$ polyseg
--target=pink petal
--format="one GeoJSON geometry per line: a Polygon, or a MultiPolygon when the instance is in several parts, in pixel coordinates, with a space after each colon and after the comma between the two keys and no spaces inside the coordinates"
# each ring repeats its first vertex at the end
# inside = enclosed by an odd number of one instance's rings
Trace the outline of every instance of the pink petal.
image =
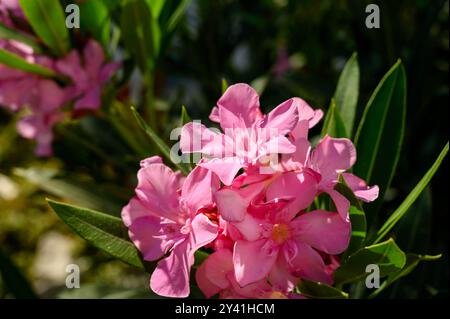
{"type": "Polygon", "coordinates": [[[262,147],[265,151],[264,155],[273,154],[289,154],[293,153],[297,150],[296,149],[295,145],[290,142],[285,136],[282,135],[271,138],[268,142],[264,143],[262,147]]]}
{"type": "Polygon", "coordinates": [[[186,178],[182,187],[181,198],[183,202],[185,202],[190,212],[194,214],[201,208],[208,207],[213,205],[212,194],[220,185],[218,178],[210,171],[200,166],[196,166],[189,174],[186,178]]]}
{"type": "Polygon", "coordinates": [[[245,214],[243,220],[239,222],[232,223],[231,225],[236,228],[243,237],[244,238],[249,241],[254,241],[260,238],[261,238],[261,230],[260,223],[261,225],[261,220],[256,218],[249,214],[245,214]]]}
{"type": "Polygon", "coordinates": [[[150,286],[153,291],[159,295],[167,297],[183,298],[188,296],[190,292],[189,280],[190,270],[194,260],[193,256],[190,256],[189,247],[189,240],[184,240],[176,245],[169,256],[159,261],[157,266],[152,275],[150,281],[150,286]]]}
{"type": "Polygon", "coordinates": [[[349,139],[343,138],[332,138],[326,135],[319,143],[313,152],[312,151],[311,161],[313,168],[319,172],[324,180],[336,179],[337,173],[341,173],[352,167],[356,160],[356,150],[353,144],[349,139]]]}
{"type": "Polygon", "coordinates": [[[85,69],[88,73],[92,79],[98,79],[100,70],[102,65],[104,61],[104,53],[102,47],[96,41],[90,40],[86,45],[83,52],[84,61],[85,65],[85,69]]]}
{"type": "Polygon", "coordinates": [[[140,167],[143,168],[149,166],[153,164],[163,164],[163,161],[161,157],[159,156],[153,156],[151,157],[150,157],[140,161],[140,167]]]}
{"type": "Polygon", "coordinates": [[[313,201],[317,192],[317,180],[315,176],[307,171],[302,172],[288,172],[281,175],[272,182],[267,189],[266,200],[269,201],[279,198],[293,197],[294,199],[288,206],[289,213],[293,216],[300,211],[308,207],[313,201]]]}
{"type": "Polygon", "coordinates": [[[238,240],[235,244],[233,256],[233,260],[236,279],[240,286],[244,286],[255,282],[264,278],[268,275],[274,264],[278,255],[279,247],[274,245],[269,241],[265,239],[261,239],[253,242],[238,240]]]}
{"type": "Polygon", "coordinates": [[[101,105],[101,87],[96,84],[92,84],[90,88],[86,90],[84,90],[82,97],[77,100],[74,106],[74,110],[94,110],[98,109],[101,105]]]}
{"type": "Polygon", "coordinates": [[[276,130],[278,135],[284,135],[288,133],[293,130],[297,123],[299,118],[297,106],[294,99],[289,99],[278,106],[269,113],[264,119],[261,124],[261,127],[267,129],[276,130]]]}
{"type": "Polygon", "coordinates": [[[175,221],[179,220],[179,196],[177,192],[179,187],[179,176],[176,174],[168,167],[163,164],[155,164],[142,168],[138,172],[138,184],[135,191],[142,205],[146,207],[149,213],[155,216],[164,217],[175,221]]]}
{"type": "Polygon", "coordinates": [[[172,246],[186,237],[179,233],[180,226],[168,220],[153,216],[145,216],[137,219],[129,226],[129,235],[134,244],[142,254],[144,259],[150,261],[157,260],[167,253],[172,246]],[[167,232],[168,228],[173,230],[167,232]]]}
{"type": "Polygon", "coordinates": [[[241,84],[236,84],[229,87],[222,96],[217,103],[219,110],[220,122],[222,129],[236,127],[235,119],[243,118],[245,127],[250,127],[261,115],[258,95],[256,91],[246,84],[240,83],[241,84]]]}
{"type": "Polygon", "coordinates": [[[331,212],[318,210],[303,214],[290,223],[296,230],[296,234],[300,240],[316,249],[333,255],[342,253],[348,247],[351,231],[351,224],[342,220],[338,214],[331,212]]]}
{"type": "Polygon", "coordinates": [[[228,186],[232,184],[234,178],[238,172],[243,166],[241,162],[238,158],[234,157],[228,158],[216,158],[211,160],[207,162],[201,163],[198,165],[200,166],[209,170],[210,170],[216,174],[224,184],[228,186]]]}
{"type": "Polygon", "coordinates": [[[222,289],[222,288],[214,284],[209,278],[206,268],[207,262],[210,257],[211,259],[211,255],[210,255],[207,260],[200,265],[197,269],[196,273],[195,274],[196,283],[205,296],[206,298],[210,298],[215,295],[219,293],[222,289]]]}
{"type": "Polygon", "coordinates": [[[327,273],[327,270],[323,260],[319,253],[312,248],[308,245],[299,241],[296,241],[297,249],[297,253],[295,258],[291,262],[291,266],[293,271],[300,277],[309,280],[316,281],[328,284],[332,284],[333,280],[332,276],[327,273]]]}
{"type": "Polygon", "coordinates": [[[356,197],[364,201],[365,202],[369,202],[373,201],[378,198],[379,190],[378,186],[368,186],[364,180],[350,173],[344,173],[342,174],[347,184],[353,191],[356,197]]]}
{"type": "Polygon", "coordinates": [[[198,214],[192,221],[191,226],[190,240],[191,244],[191,252],[192,254],[197,250],[213,241],[218,235],[218,229],[217,225],[211,222],[206,216],[202,214],[198,214]]]}
{"type": "Polygon", "coordinates": [[[234,269],[233,262],[233,256],[232,251],[226,249],[222,249],[215,252],[208,257],[204,262],[206,270],[206,275],[211,282],[222,289],[226,289],[230,284],[227,274],[233,273],[234,269]]]}
{"type": "Polygon", "coordinates": [[[344,196],[338,192],[334,190],[327,190],[328,195],[329,194],[333,201],[339,214],[344,221],[348,222],[350,221],[349,216],[350,201],[344,196]]]}
{"type": "Polygon", "coordinates": [[[147,209],[142,205],[140,201],[137,197],[133,197],[125,207],[124,206],[121,213],[122,221],[124,222],[125,226],[129,227],[133,222],[135,220],[141,217],[149,216],[149,213],[147,209]]]}
{"type": "Polygon", "coordinates": [[[219,212],[224,220],[231,222],[238,222],[243,220],[245,215],[247,211],[248,202],[242,198],[239,194],[237,190],[224,188],[214,193],[214,198],[219,212]]]}
{"type": "Polygon", "coordinates": [[[288,292],[293,290],[298,283],[300,278],[293,276],[289,268],[289,266],[282,254],[280,253],[274,266],[269,274],[269,280],[274,289],[278,291],[288,292]]]}

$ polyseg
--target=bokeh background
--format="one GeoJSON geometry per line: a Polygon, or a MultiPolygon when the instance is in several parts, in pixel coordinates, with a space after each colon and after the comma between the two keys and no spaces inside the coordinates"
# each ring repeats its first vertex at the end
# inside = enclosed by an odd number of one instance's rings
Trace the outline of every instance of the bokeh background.
{"type": "MultiPolygon", "coordinates": [[[[361,73],[357,120],[371,93],[385,72],[400,57],[405,64],[408,82],[406,135],[397,174],[388,193],[384,211],[386,215],[398,205],[432,164],[448,137],[448,106],[449,2],[441,0],[360,1],[356,0],[302,0],[296,1],[278,0],[243,1],[227,0],[192,0],[156,68],[155,87],[158,111],[158,126],[163,137],[179,122],[180,106],[185,105],[192,118],[205,119],[221,94],[221,82],[224,77],[228,83],[247,82],[259,88],[263,108],[270,109],[291,96],[301,96],[314,107],[326,110],[344,64],[353,52],[357,52],[361,73]],[[364,22],[366,17],[365,8],[368,3],[378,3],[381,14],[381,29],[367,29],[364,22]]],[[[131,196],[135,181],[132,174],[138,167],[138,159],[116,133],[107,120],[101,117],[89,117],[58,127],[54,159],[39,159],[34,156],[32,143],[17,136],[14,117],[0,108],[0,257],[15,263],[42,298],[136,297],[149,296],[147,276],[97,250],[72,233],[47,206],[45,197],[60,198],[94,208],[117,213],[131,196]],[[65,266],[74,262],[81,267],[81,288],[69,290],[65,286],[65,266]]],[[[417,253],[444,254],[439,261],[422,264],[410,275],[383,292],[382,298],[448,298],[449,265],[448,260],[448,176],[446,159],[430,185],[398,227],[402,229],[396,241],[403,250],[417,253]]],[[[127,93],[139,97],[140,78],[132,74],[127,93]]],[[[11,297],[0,278],[0,297],[11,297]]]]}

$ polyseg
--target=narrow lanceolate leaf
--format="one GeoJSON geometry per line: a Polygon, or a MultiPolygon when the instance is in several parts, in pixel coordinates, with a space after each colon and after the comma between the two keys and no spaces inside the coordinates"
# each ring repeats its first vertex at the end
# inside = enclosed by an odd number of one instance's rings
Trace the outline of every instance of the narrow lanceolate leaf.
{"type": "Polygon", "coordinates": [[[176,163],[172,160],[171,151],[164,141],[156,134],[150,126],[145,123],[145,122],[136,110],[136,109],[132,107],[132,111],[138,123],[147,135],[155,144],[160,150],[163,156],[164,156],[175,164],[175,166],[186,175],[189,174],[189,170],[188,166],[183,163],[176,163]]]}
{"type": "Polygon", "coordinates": [[[334,99],[336,103],[336,109],[338,110],[343,122],[346,131],[349,135],[349,138],[352,134],[358,99],[359,87],[359,82],[360,74],[356,51],[347,62],[345,65],[343,70],[340,75],[334,96],[334,99]]]}
{"type": "Polygon", "coordinates": [[[46,77],[52,77],[56,78],[60,77],[59,75],[50,69],[34,63],[30,63],[18,55],[12,53],[6,50],[0,49],[0,63],[9,67],[23,71],[40,75],[46,77]]]}
{"type": "Polygon", "coordinates": [[[222,94],[224,94],[226,90],[227,90],[229,85],[228,84],[227,80],[224,78],[222,78],[221,86],[222,92],[222,94]]]}
{"type": "Polygon", "coordinates": [[[24,34],[16,30],[14,30],[0,23],[0,39],[12,40],[16,40],[25,44],[29,46],[34,49],[33,50],[34,52],[39,53],[42,51],[41,48],[32,37],[24,34]]]}
{"type": "Polygon", "coordinates": [[[129,264],[142,269],[146,269],[147,263],[142,260],[138,251],[131,241],[128,239],[127,230],[121,219],[110,215],[95,211],[54,201],[48,200],[49,205],[56,213],[74,232],[96,247],[129,264]]]}
{"type": "Polygon", "coordinates": [[[33,299],[38,298],[31,285],[22,272],[13,262],[7,255],[0,251],[0,274],[3,278],[3,282],[7,289],[15,298],[20,299],[33,299]]]}
{"type": "Polygon", "coordinates": [[[379,196],[377,200],[367,207],[366,212],[372,219],[383,201],[384,195],[390,184],[396,170],[404,135],[406,106],[406,78],[404,68],[399,60],[388,72],[383,78],[372,95],[366,107],[357,131],[355,138],[355,144],[357,149],[358,159],[353,169],[355,174],[365,180],[370,185],[378,185],[380,190],[379,196]]]}
{"type": "Polygon", "coordinates": [[[70,201],[76,204],[82,204],[89,208],[106,212],[109,214],[119,216],[124,203],[119,199],[108,191],[101,185],[96,184],[92,182],[83,181],[71,175],[70,178],[58,176],[58,170],[32,167],[28,168],[17,168],[13,170],[14,174],[23,178],[50,194],[70,201]]]}
{"type": "Polygon", "coordinates": [[[335,101],[336,100],[332,99],[326,116],[324,122],[321,134],[322,137],[326,135],[337,138],[348,137],[344,124],[338,110],[337,110],[335,101]]]}
{"type": "Polygon", "coordinates": [[[56,55],[61,56],[67,53],[70,47],[68,30],[65,23],[65,15],[59,0],[35,0],[31,1],[27,0],[20,0],[20,4],[28,21],[35,32],[39,37],[56,55]]]}
{"type": "Polygon", "coordinates": [[[187,111],[186,107],[183,105],[182,104],[181,117],[181,126],[185,125],[187,123],[191,122],[192,120],[187,111]]]}
{"type": "Polygon", "coordinates": [[[384,290],[389,287],[392,283],[409,274],[416,268],[421,261],[434,261],[439,259],[442,255],[438,255],[432,256],[428,255],[406,254],[406,262],[404,267],[400,270],[389,275],[385,281],[371,294],[370,293],[369,298],[373,298],[380,294],[384,290]]]}
{"type": "Polygon", "coordinates": [[[80,19],[81,31],[86,33],[90,35],[101,44],[105,49],[109,45],[110,31],[111,22],[108,7],[104,2],[96,0],[87,0],[79,5],[80,9],[80,19]]]}
{"type": "Polygon", "coordinates": [[[321,299],[348,299],[348,294],[341,290],[327,285],[319,282],[315,282],[306,280],[301,280],[299,284],[296,289],[300,294],[308,298],[321,299]]]}
{"type": "Polygon", "coordinates": [[[145,1],[135,0],[128,0],[124,2],[121,17],[121,29],[123,33],[123,39],[126,47],[132,55],[142,72],[144,73],[152,66],[154,55],[152,28],[153,18],[149,7],[145,1]]]}
{"type": "Polygon", "coordinates": [[[400,270],[404,267],[406,261],[406,257],[404,253],[395,243],[392,239],[378,244],[365,247],[354,253],[335,271],[334,278],[337,285],[363,280],[371,272],[366,272],[366,267],[370,264],[378,265],[380,272],[380,277],[383,277],[400,270]]]}
{"type": "Polygon", "coordinates": [[[431,167],[398,208],[392,214],[379,230],[377,233],[374,243],[379,242],[397,223],[408,211],[411,206],[419,196],[426,187],[438,169],[449,150],[449,143],[447,142],[443,149],[434,163],[431,167]]]}

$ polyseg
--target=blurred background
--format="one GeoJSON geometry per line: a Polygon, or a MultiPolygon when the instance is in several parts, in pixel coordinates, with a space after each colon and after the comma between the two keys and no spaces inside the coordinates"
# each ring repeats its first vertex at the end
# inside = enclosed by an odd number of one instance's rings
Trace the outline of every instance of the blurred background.
{"type": "MultiPolygon", "coordinates": [[[[173,127],[178,125],[181,105],[185,105],[191,117],[205,120],[221,93],[221,82],[223,78],[230,84],[240,82],[251,83],[261,94],[261,106],[266,110],[293,96],[303,97],[314,108],[327,109],[341,70],[353,52],[357,52],[361,74],[357,121],[372,92],[383,75],[400,57],[406,66],[408,88],[406,134],[398,170],[387,196],[384,212],[387,216],[405,197],[431,165],[448,138],[448,106],[449,2],[420,0],[379,1],[341,0],[271,0],[249,1],[219,0],[215,1],[193,0],[189,4],[160,57],[155,69],[154,84],[159,132],[165,140],[173,127]],[[381,29],[367,29],[365,8],[371,2],[380,6],[381,29]]],[[[33,154],[33,144],[17,135],[13,115],[0,108],[0,258],[14,263],[23,273],[40,297],[49,298],[129,297],[148,296],[148,276],[99,251],[74,234],[47,206],[45,197],[64,199],[70,202],[117,214],[132,195],[139,157],[118,134],[106,117],[89,117],[72,121],[57,129],[54,159],[38,159],[33,154]],[[69,290],[65,286],[65,266],[74,262],[81,267],[81,288],[69,290]]],[[[419,253],[444,254],[439,261],[421,264],[410,276],[399,281],[381,294],[382,298],[448,298],[449,265],[448,256],[448,222],[447,159],[430,185],[398,227],[403,229],[396,241],[403,250],[419,253]]],[[[128,83],[124,89],[130,97],[129,101],[138,103],[142,81],[137,73],[130,69],[128,83]]],[[[6,285],[0,281],[0,297],[11,297],[6,285]]],[[[113,27],[121,12],[111,11],[110,17],[113,27]]],[[[121,54],[119,49],[109,54],[121,54]]]]}

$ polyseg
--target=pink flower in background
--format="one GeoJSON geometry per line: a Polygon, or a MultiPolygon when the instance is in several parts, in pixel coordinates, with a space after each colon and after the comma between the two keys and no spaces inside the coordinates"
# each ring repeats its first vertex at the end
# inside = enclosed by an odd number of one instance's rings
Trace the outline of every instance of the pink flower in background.
{"type": "Polygon", "coordinates": [[[196,250],[210,243],[217,237],[218,231],[217,225],[208,219],[206,215],[200,212],[213,208],[212,191],[219,187],[219,180],[209,171],[198,165],[185,179],[160,162],[160,158],[152,158],[142,163],[143,167],[138,171],[138,184],[136,188],[136,195],[122,211],[122,218],[129,231],[130,238],[142,253],[145,260],[157,260],[169,253],[168,257],[161,259],[151,277],[150,285],[153,291],[161,295],[171,297],[187,297],[189,293],[189,276],[191,267],[194,262],[194,254],[196,250]]]}
{"type": "Polygon", "coordinates": [[[111,76],[119,68],[121,64],[117,62],[111,63],[105,63],[105,58],[103,50],[97,42],[90,40],[84,48],[82,58],[77,51],[73,50],[65,57],[56,62],[56,71],[68,77],[72,80],[72,84],[67,88],[68,99],[75,99],[74,110],[80,110],[84,109],[91,110],[95,110],[99,108],[101,104],[101,91],[102,87],[111,76]]]}
{"type": "MultiPolygon", "coordinates": [[[[20,135],[26,138],[36,140],[37,144],[35,152],[39,156],[52,156],[53,126],[64,118],[64,114],[61,109],[70,101],[74,101],[74,110],[78,111],[83,109],[92,110],[98,109],[101,105],[101,88],[121,64],[117,63],[105,63],[103,50],[97,42],[90,40],[83,50],[83,60],[77,51],[73,50],[65,57],[59,60],[52,59],[41,55],[37,55],[30,46],[14,40],[0,40],[0,48],[6,50],[23,58],[29,63],[38,64],[68,77],[70,81],[63,86],[53,80],[11,68],[0,64],[0,105],[14,112],[26,108],[30,113],[19,120],[17,128],[20,135]]],[[[19,15],[21,11],[14,1],[1,1],[0,6],[0,18],[3,23],[9,23],[10,28],[15,26],[6,19],[12,11],[19,15]]]]}

